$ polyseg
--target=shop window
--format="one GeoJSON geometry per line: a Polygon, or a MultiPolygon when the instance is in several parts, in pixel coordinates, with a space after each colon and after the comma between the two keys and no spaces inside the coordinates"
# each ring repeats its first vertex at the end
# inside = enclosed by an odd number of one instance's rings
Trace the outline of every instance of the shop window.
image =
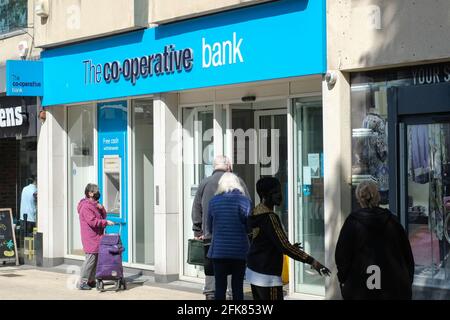
{"type": "MultiPolygon", "coordinates": [[[[214,148],[214,131],[213,126],[214,114],[214,110],[213,106],[201,106],[193,108],[183,108],[183,113],[182,117],[183,121],[182,145],[183,159],[183,203],[184,227],[183,238],[184,242],[183,261],[187,262],[187,251],[188,239],[193,238],[192,223],[192,217],[191,215],[193,202],[200,182],[205,178],[210,176],[213,172],[214,148]]],[[[184,263],[184,275],[194,277],[203,277],[203,267],[195,266],[184,263]]]]}
{"type": "Polygon", "coordinates": [[[352,132],[352,210],[359,208],[355,195],[355,191],[357,186],[361,181],[370,180],[377,182],[380,191],[381,199],[381,206],[388,207],[389,191],[388,147],[387,100],[387,86],[386,82],[369,82],[361,84],[353,85],[352,90],[351,102],[352,108],[351,116],[352,132]]]}
{"type": "Polygon", "coordinates": [[[77,209],[78,202],[84,197],[84,191],[87,183],[97,183],[97,175],[94,158],[94,139],[95,117],[95,109],[92,105],[69,107],[67,112],[68,152],[68,222],[69,232],[68,247],[68,253],[74,255],[84,255],[81,240],[79,219],[77,209]]]}
{"type": "Polygon", "coordinates": [[[143,264],[154,265],[154,165],[153,134],[154,130],[153,115],[153,100],[143,99],[141,100],[134,100],[132,104],[132,124],[133,128],[132,143],[133,185],[133,262],[143,264]]]}
{"type": "MultiPolygon", "coordinates": [[[[294,129],[294,204],[294,241],[303,245],[305,251],[321,262],[325,261],[325,250],[324,189],[323,144],[323,126],[322,103],[320,97],[293,99],[294,129]]],[[[295,262],[295,292],[325,296],[325,280],[308,266],[299,262],[295,262]]]]}
{"type": "Polygon", "coordinates": [[[0,0],[0,35],[10,33],[27,27],[27,20],[28,0],[0,0]]]}

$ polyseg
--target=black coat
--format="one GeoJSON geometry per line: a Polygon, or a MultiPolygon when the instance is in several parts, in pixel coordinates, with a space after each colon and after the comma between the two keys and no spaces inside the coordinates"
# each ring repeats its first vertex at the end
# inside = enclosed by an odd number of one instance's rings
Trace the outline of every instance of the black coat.
{"type": "Polygon", "coordinates": [[[409,241],[405,231],[394,215],[388,210],[379,208],[362,209],[352,213],[348,216],[341,230],[336,249],[335,257],[338,271],[338,278],[341,285],[341,292],[344,299],[412,299],[412,284],[414,276],[414,261],[409,241]],[[374,272],[367,268],[372,265],[379,266],[381,289],[368,289],[367,282],[372,283],[374,272]]]}
{"type": "Polygon", "coordinates": [[[247,264],[248,268],[256,272],[267,275],[281,276],[283,264],[283,253],[294,259],[305,263],[312,264],[314,259],[306,253],[290,243],[286,234],[283,229],[280,219],[273,211],[260,203],[253,211],[251,216],[248,219],[248,224],[252,231],[252,240],[247,258],[247,264]]]}

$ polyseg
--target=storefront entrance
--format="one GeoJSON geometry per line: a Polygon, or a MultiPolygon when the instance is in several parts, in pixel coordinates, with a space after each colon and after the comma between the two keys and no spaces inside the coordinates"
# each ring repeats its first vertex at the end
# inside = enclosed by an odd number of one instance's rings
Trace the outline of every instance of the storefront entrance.
{"type": "Polygon", "coordinates": [[[397,137],[397,170],[398,194],[396,198],[399,218],[407,231],[414,257],[415,263],[414,298],[419,299],[439,299],[450,297],[450,267],[448,259],[450,246],[449,228],[450,210],[450,116],[444,112],[449,107],[448,86],[426,86],[418,88],[408,87],[391,89],[391,99],[398,101],[392,104],[397,114],[397,129],[389,140],[392,144],[397,137]]]}
{"type": "Polygon", "coordinates": [[[288,156],[287,121],[287,113],[286,100],[276,100],[257,103],[235,104],[230,105],[232,122],[231,125],[231,131],[233,151],[233,169],[235,173],[243,179],[247,186],[254,205],[260,202],[256,189],[256,183],[261,177],[268,176],[272,176],[278,178],[282,186],[283,198],[283,204],[279,207],[275,207],[275,211],[280,217],[287,233],[288,229],[288,181],[287,166],[288,156]]]}
{"type": "MultiPolygon", "coordinates": [[[[214,156],[220,154],[226,154],[233,161],[233,172],[242,178],[246,185],[253,203],[258,204],[260,200],[256,192],[256,183],[262,176],[276,176],[280,181],[283,188],[283,204],[275,210],[280,216],[286,231],[288,232],[288,186],[287,163],[288,159],[287,114],[287,99],[250,103],[223,104],[214,106],[182,107],[183,133],[183,191],[184,231],[184,251],[187,255],[187,240],[193,236],[191,215],[192,205],[198,186],[202,180],[212,174],[214,156]]],[[[184,276],[202,277],[202,268],[184,263],[184,276]]]]}
{"type": "Polygon", "coordinates": [[[20,263],[34,264],[36,260],[36,254],[42,254],[31,250],[24,250],[26,243],[26,249],[30,248],[33,242],[33,235],[36,229],[39,216],[37,208],[37,137],[38,128],[36,99],[29,97],[0,97],[0,104],[0,202],[0,208],[7,208],[12,210],[14,224],[16,224],[16,237],[20,263]]]}
{"type": "MultiPolygon", "coordinates": [[[[246,184],[254,206],[260,202],[256,189],[256,183],[262,176],[273,176],[278,178],[282,184],[283,200],[281,206],[275,208],[291,241],[302,243],[307,251],[320,261],[324,261],[325,256],[324,225],[324,200],[323,131],[322,100],[320,95],[309,94],[304,96],[295,98],[268,99],[252,102],[234,102],[226,103],[182,106],[180,110],[180,119],[182,123],[182,141],[183,179],[182,183],[183,203],[183,276],[203,278],[203,268],[186,264],[188,239],[193,237],[191,212],[193,202],[198,186],[203,179],[212,174],[214,155],[226,154],[233,161],[233,170],[246,184]]],[[[289,291],[293,293],[310,294],[320,296],[325,295],[325,280],[299,262],[293,262],[289,291]]]]}
{"type": "Polygon", "coordinates": [[[404,200],[403,206],[405,215],[405,223],[408,233],[415,261],[416,284],[450,289],[448,281],[450,277],[449,266],[447,262],[449,250],[448,233],[445,229],[445,221],[450,212],[449,147],[450,122],[440,122],[439,118],[422,118],[411,119],[402,123],[401,132],[405,134],[406,146],[404,150],[406,164],[402,168],[401,176],[408,178],[402,185],[402,196],[404,200]]]}

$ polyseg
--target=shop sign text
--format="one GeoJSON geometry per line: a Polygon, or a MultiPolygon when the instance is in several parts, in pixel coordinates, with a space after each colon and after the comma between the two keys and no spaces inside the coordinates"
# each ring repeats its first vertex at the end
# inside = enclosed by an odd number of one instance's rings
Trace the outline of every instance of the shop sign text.
{"type": "Polygon", "coordinates": [[[8,60],[6,63],[6,90],[7,96],[43,96],[43,65],[41,61],[8,60]]]}
{"type": "MultiPolygon", "coordinates": [[[[84,81],[85,85],[94,84],[98,84],[104,81],[108,84],[112,82],[118,82],[122,77],[128,81],[135,85],[138,79],[147,77],[167,75],[184,72],[190,72],[194,66],[194,51],[191,47],[177,50],[175,45],[171,44],[165,46],[163,52],[133,58],[129,58],[122,61],[114,61],[103,63],[94,63],[92,59],[83,60],[84,70],[84,81]]],[[[202,68],[207,69],[213,67],[217,67],[239,63],[243,63],[244,59],[241,50],[241,46],[243,42],[243,38],[239,38],[234,31],[230,39],[223,41],[217,41],[210,44],[204,36],[202,39],[202,68]]]]}
{"type": "Polygon", "coordinates": [[[445,65],[426,66],[418,68],[412,70],[413,81],[413,85],[420,85],[431,84],[446,83],[450,82],[450,65],[447,64],[445,65]]]}
{"type": "Polygon", "coordinates": [[[118,82],[122,77],[134,85],[139,78],[146,78],[154,75],[158,76],[172,74],[176,72],[180,73],[184,71],[189,72],[193,66],[193,50],[189,48],[178,50],[175,49],[175,45],[167,45],[162,52],[140,57],[126,59],[122,62],[118,61],[107,62],[103,64],[96,64],[91,60],[83,60],[85,71],[85,84],[97,84],[103,81],[107,83],[118,82]]]}
{"type": "Polygon", "coordinates": [[[18,107],[6,108],[0,108],[0,128],[15,127],[21,126],[23,123],[22,108],[23,107],[19,106],[18,107]]]}

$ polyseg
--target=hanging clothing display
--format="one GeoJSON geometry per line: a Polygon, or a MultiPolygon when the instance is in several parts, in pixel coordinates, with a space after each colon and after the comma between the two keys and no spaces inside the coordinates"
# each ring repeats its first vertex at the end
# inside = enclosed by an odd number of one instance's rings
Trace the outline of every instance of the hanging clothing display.
{"type": "Polygon", "coordinates": [[[450,196],[450,124],[448,123],[444,124],[442,129],[444,137],[445,146],[446,150],[445,150],[443,162],[442,166],[442,170],[443,188],[444,196],[450,196]]]}
{"type": "Polygon", "coordinates": [[[387,130],[386,121],[378,114],[374,112],[370,112],[365,117],[362,124],[364,128],[371,129],[372,133],[370,137],[367,141],[367,146],[365,149],[367,153],[366,156],[369,172],[377,180],[383,204],[387,203],[388,198],[389,182],[388,159],[387,130]]]}
{"type": "Polygon", "coordinates": [[[429,206],[429,227],[436,235],[439,240],[443,239],[444,220],[443,203],[443,199],[442,166],[444,158],[446,154],[446,149],[444,132],[441,124],[432,124],[427,126],[428,128],[429,154],[429,166],[430,170],[429,179],[430,183],[429,206]]]}
{"type": "Polygon", "coordinates": [[[409,138],[410,153],[410,163],[411,173],[412,180],[418,183],[424,184],[429,182],[429,175],[430,171],[429,160],[429,132],[428,125],[413,125],[409,131],[409,138]]]}

